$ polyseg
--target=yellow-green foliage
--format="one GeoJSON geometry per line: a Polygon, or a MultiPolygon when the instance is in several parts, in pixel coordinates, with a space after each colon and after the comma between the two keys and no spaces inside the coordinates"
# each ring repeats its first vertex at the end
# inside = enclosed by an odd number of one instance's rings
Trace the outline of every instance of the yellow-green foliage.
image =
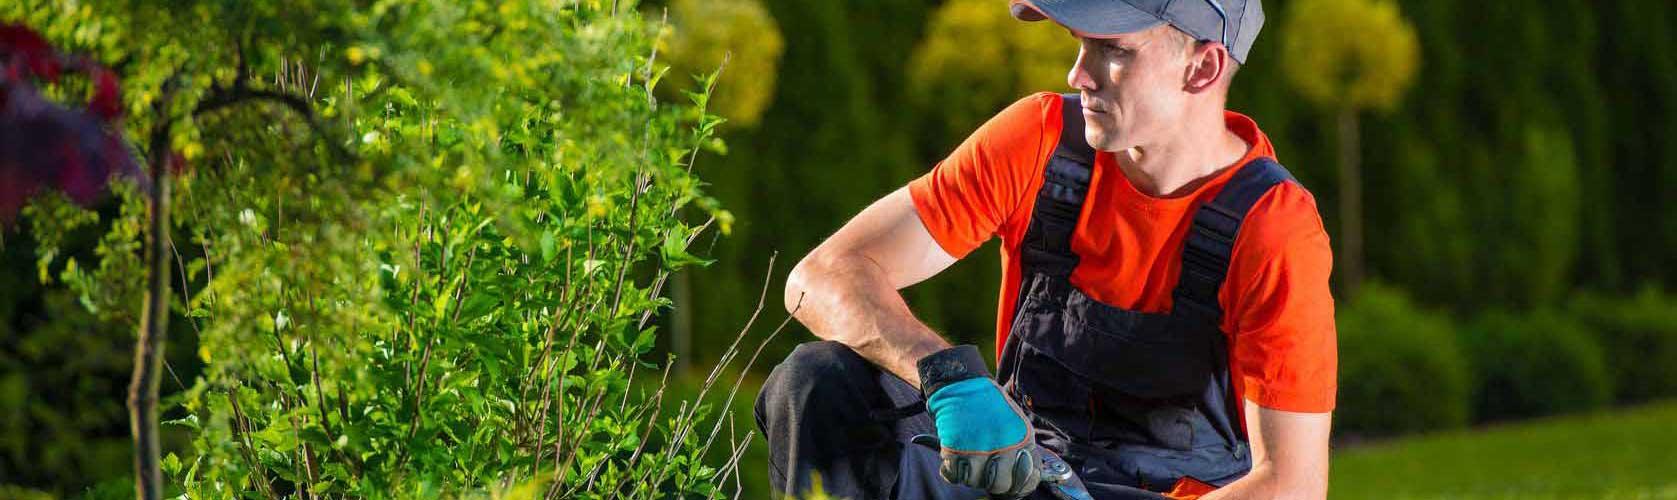
{"type": "Polygon", "coordinates": [[[692,75],[708,74],[716,70],[726,58],[727,63],[714,94],[714,111],[736,125],[749,127],[756,124],[775,93],[777,67],[784,48],[779,30],[773,19],[757,0],[674,0],[670,6],[670,26],[660,34],[660,48],[668,54],[671,82],[662,89],[690,89],[693,85],[692,75]]]}
{"type": "Polygon", "coordinates": [[[940,7],[932,17],[924,40],[912,55],[909,76],[916,97],[941,116],[949,130],[968,130],[1012,100],[1035,91],[1064,91],[1066,76],[1077,55],[1077,42],[1065,29],[1051,22],[1022,22],[1012,18],[1005,4],[991,0],[954,0],[940,7]]]}
{"type": "Polygon", "coordinates": [[[1280,60],[1288,80],[1298,92],[1318,106],[1390,109],[1397,103],[1415,75],[1419,62],[1419,44],[1413,27],[1405,20],[1394,2],[1382,0],[1302,0],[1290,4],[1281,28],[1282,48],[1280,60]]]}
{"type": "MultiPolygon", "coordinates": [[[[504,2],[300,0],[281,5],[259,2],[172,2],[170,10],[128,0],[0,1],[0,19],[20,18],[56,44],[99,60],[130,61],[116,66],[128,98],[161,107],[129,105],[127,138],[141,144],[157,123],[171,123],[169,148],[184,156],[186,168],[173,178],[173,313],[195,335],[202,372],[165,381],[163,429],[189,434],[191,448],[171,447],[160,463],[171,489],[191,498],[474,498],[508,485],[537,482],[544,498],[709,498],[732,468],[707,465],[709,410],[693,404],[672,415],[644,394],[630,394],[629,380],[658,370],[656,314],[673,306],[660,292],[671,272],[707,262],[689,252],[690,242],[727,217],[687,167],[703,149],[719,147],[706,91],[663,102],[652,100],[654,29],[629,2],[504,2]]],[[[146,211],[131,189],[117,188],[122,205],[93,255],[72,266],[69,227],[97,219],[61,202],[26,211],[42,245],[37,273],[64,282],[104,321],[133,329],[136,289],[148,272],[137,263],[146,211]]],[[[18,401],[19,388],[88,385],[54,371],[28,379],[0,354],[0,402],[18,401]]],[[[96,328],[64,322],[30,336],[108,367],[109,354],[59,340],[96,328]]],[[[0,404],[0,456],[19,456],[8,442],[19,417],[0,404]]],[[[71,304],[56,293],[53,312],[71,304]]]]}

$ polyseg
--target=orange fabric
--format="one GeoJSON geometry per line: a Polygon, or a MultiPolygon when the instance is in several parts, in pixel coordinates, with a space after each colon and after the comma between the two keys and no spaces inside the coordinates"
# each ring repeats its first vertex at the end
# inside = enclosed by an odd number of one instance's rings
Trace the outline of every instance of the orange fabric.
{"type": "MultiPolygon", "coordinates": [[[[1254,205],[1237,238],[1228,277],[1218,297],[1225,313],[1222,329],[1231,339],[1231,362],[1236,394],[1267,408],[1301,412],[1331,412],[1335,402],[1337,359],[1332,297],[1327,286],[1333,257],[1312,195],[1294,181],[1274,188],[1254,205]]],[[[1002,237],[1003,280],[997,314],[997,346],[1005,344],[1021,279],[1018,248],[1029,222],[1046,160],[1056,146],[1061,128],[1059,96],[1041,92],[1017,101],[982,126],[946,159],[908,185],[919,216],[936,240],[951,255],[962,258],[993,236],[1002,237]]],[[[1072,246],[1082,260],[1070,280],[1093,298],[1117,307],[1150,312],[1169,311],[1179,272],[1181,246],[1195,209],[1220,191],[1236,169],[1225,168],[1191,194],[1169,198],[1152,197],[1137,190],[1119,170],[1111,153],[1099,152],[1096,157],[1089,190],[1072,246]]],[[[1226,126],[1252,145],[1242,163],[1260,156],[1274,157],[1273,145],[1248,116],[1226,111],[1226,126]]]]}
{"type": "Polygon", "coordinates": [[[1195,500],[1202,496],[1215,491],[1217,487],[1194,478],[1185,476],[1179,479],[1170,491],[1164,494],[1166,497],[1178,500],[1195,500]]]}

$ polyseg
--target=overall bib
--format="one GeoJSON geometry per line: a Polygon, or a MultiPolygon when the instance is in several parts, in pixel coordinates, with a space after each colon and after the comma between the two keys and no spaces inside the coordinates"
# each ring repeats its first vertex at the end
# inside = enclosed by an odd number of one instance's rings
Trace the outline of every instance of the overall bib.
{"type": "Polygon", "coordinates": [[[1044,179],[1021,246],[1022,282],[1011,329],[998,363],[998,380],[1010,396],[1031,414],[1038,443],[1062,455],[1086,482],[1129,486],[1166,492],[1185,476],[1220,487],[1245,475],[1251,466],[1247,437],[1240,429],[1240,406],[1234,395],[1230,371],[1228,338],[1219,328],[1222,313],[1217,295],[1227,273],[1235,239],[1248,209],[1271,187],[1291,179],[1289,172],[1272,160],[1263,157],[1240,166],[1219,195],[1196,209],[1181,252],[1181,272],[1170,312],[1152,313],[1123,309],[1092,299],[1068,280],[1080,260],[1070,246],[1090,184],[1094,152],[1085,141],[1079,96],[1062,95],[1064,128],[1059,143],[1044,170],[1044,179]]]}

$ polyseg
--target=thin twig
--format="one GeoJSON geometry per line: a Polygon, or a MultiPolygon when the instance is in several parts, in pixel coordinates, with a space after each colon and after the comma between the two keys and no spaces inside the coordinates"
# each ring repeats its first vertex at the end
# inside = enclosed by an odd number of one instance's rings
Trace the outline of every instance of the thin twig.
{"type": "MultiPolygon", "coordinates": [[[[768,288],[773,276],[774,263],[779,253],[774,251],[770,256],[767,270],[756,307],[746,323],[724,354],[723,359],[711,370],[695,400],[702,400],[713,385],[721,372],[738,352],[738,347],[759,316],[765,305],[768,288]]],[[[678,443],[692,427],[685,422],[691,419],[692,415],[684,415],[679,420],[683,423],[682,427],[676,434],[675,438],[678,443]]],[[[674,448],[666,453],[666,459],[673,457],[674,448]]]]}
{"type": "MultiPolygon", "coordinates": [[[[580,454],[580,450],[578,446],[572,446],[570,450],[562,464],[556,467],[556,477],[554,481],[554,487],[562,485],[572,462],[580,454]]],[[[584,437],[590,434],[590,428],[594,419],[597,415],[599,406],[596,404],[590,406],[595,409],[589,413],[583,421],[578,432],[579,438],[584,437]]],[[[596,403],[605,397],[606,391],[602,390],[594,399],[596,403]]],[[[556,464],[560,464],[559,463],[556,456],[556,464]]],[[[569,492],[564,496],[569,497],[569,492]]],[[[559,442],[563,442],[562,438],[559,442]]]]}
{"type": "MultiPolygon", "coordinates": [[[[735,443],[730,455],[730,459],[726,462],[723,468],[718,471],[718,478],[717,485],[724,485],[730,476],[736,477],[736,492],[732,498],[740,498],[738,493],[739,489],[738,476],[736,476],[738,469],[739,461],[748,447],[748,445],[755,433],[755,428],[748,431],[744,439],[740,441],[734,441],[730,436],[730,441],[735,443]]],[[[707,496],[707,500],[714,497],[714,489],[711,494],[707,496]]],[[[732,435],[732,421],[730,418],[730,432],[732,435]]]]}
{"type": "MultiPolygon", "coordinates": [[[[632,471],[637,464],[655,428],[658,417],[662,414],[661,407],[668,383],[668,376],[674,364],[674,355],[671,355],[666,364],[659,386],[649,404],[625,421],[640,421],[645,422],[645,429],[634,451],[622,470],[632,471]],[[647,410],[653,411],[651,416],[644,415],[647,410]]],[[[612,486],[611,490],[615,495],[624,484],[630,484],[626,474],[624,480],[612,486]]]]}
{"type": "Polygon", "coordinates": [[[236,393],[237,387],[228,389],[227,395],[233,415],[233,429],[235,440],[242,443],[241,453],[246,461],[247,468],[257,476],[254,481],[258,484],[258,489],[264,492],[269,499],[278,499],[272,489],[265,470],[254,457],[255,446],[250,437],[252,430],[249,420],[242,411],[236,393]]]}
{"type": "MultiPolygon", "coordinates": [[[[739,352],[739,345],[755,323],[765,305],[768,289],[773,276],[774,264],[779,252],[773,252],[770,256],[759,298],[752,314],[720,359],[707,376],[698,394],[694,397],[692,401],[702,401],[722,371],[739,352]]],[[[685,405],[677,414],[675,427],[671,429],[671,443],[680,443],[691,430],[700,404],[695,404],[690,406],[685,405]]],[[[657,479],[661,478],[664,467],[656,468],[658,476],[654,478],[655,470],[650,468],[638,477],[634,484],[657,484],[657,479]]],[[[667,463],[672,459],[679,446],[671,446],[665,450],[662,462],[667,463]]]]}
{"type": "MultiPolygon", "coordinates": [[[[803,300],[803,295],[800,294],[799,300],[787,317],[783,319],[773,332],[761,342],[753,355],[741,369],[735,382],[723,404],[722,408],[729,408],[737,394],[739,387],[743,384],[743,380],[750,369],[763,351],[793,319],[803,300]]],[[[714,428],[702,449],[708,449],[712,444],[720,425],[719,421],[714,428]]]]}

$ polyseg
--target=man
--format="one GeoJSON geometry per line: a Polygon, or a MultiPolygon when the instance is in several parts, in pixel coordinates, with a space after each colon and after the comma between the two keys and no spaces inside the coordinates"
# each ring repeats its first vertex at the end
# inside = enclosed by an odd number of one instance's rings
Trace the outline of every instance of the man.
{"type": "Polygon", "coordinates": [[[1063,458],[1095,497],[1320,498],[1326,494],[1330,419],[1336,387],[1336,345],[1328,278],[1332,253],[1312,196],[1275,161],[1271,144],[1250,118],[1224,109],[1229,84],[1264,23],[1260,0],[1012,0],[1015,18],[1057,21],[1082,43],[1067,80],[1076,95],[1037,94],[1018,101],[989,121],[932,171],[865,209],[803,259],[788,277],[785,304],[822,341],[801,345],[772,372],[757,403],[757,418],[771,446],[771,478],[777,491],[801,496],[817,481],[828,494],[855,498],[938,498],[1011,497],[1052,498],[1038,468],[1048,453],[1063,458]],[[897,290],[935,275],[994,235],[1003,238],[1004,279],[998,314],[999,361],[994,380],[975,347],[954,347],[915,318],[897,290]]]}

